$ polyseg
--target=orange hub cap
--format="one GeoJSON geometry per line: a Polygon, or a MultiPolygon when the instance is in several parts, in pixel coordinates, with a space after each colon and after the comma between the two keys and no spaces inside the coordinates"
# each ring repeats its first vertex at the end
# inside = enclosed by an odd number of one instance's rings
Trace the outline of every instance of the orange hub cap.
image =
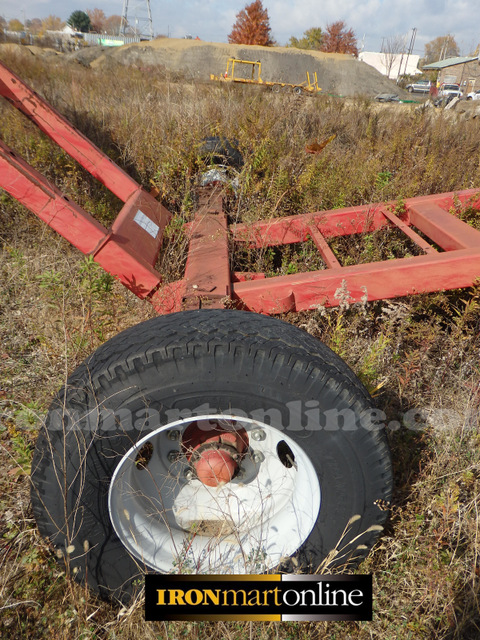
{"type": "Polygon", "coordinates": [[[238,466],[231,456],[228,452],[220,449],[208,449],[203,451],[195,462],[194,466],[198,479],[205,485],[213,487],[230,482],[236,473],[238,466]]]}

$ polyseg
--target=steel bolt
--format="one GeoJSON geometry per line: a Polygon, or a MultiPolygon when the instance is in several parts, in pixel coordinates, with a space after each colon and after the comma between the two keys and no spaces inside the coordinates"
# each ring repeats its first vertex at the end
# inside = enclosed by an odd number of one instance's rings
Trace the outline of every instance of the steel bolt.
{"type": "Polygon", "coordinates": [[[256,429],[251,432],[250,436],[253,440],[258,441],[264,441],[266,438],[266,432],[261,429],[256,429]]]}
{"type": "Polygon", "coordinates": [[[179,430],[174,429],[168,431],[167,434],[168,439],[172,441],[177,441],[180,439],[181,435],[179,430]]]}
{"type": "Polygon", "coordinates": [[[257,451],[255,452],[254,452],[252,457],[254,462],[257,463],[262,463],[265,459],[264,453],[257,451]]]}
{"type": "Polygon", "coordinates": [[[189,481],[193,479],[194,478],[194,474],[192,470],[193,469],[187,468],[184,472],[184,477],[189,481]]]}
{"type": "Polygon", "coordinates": [[[169,461],[169,462],[173,463],[177,461],[180,455],[178,451],[173,450],[168,453],[167,457],[169,461]]]}

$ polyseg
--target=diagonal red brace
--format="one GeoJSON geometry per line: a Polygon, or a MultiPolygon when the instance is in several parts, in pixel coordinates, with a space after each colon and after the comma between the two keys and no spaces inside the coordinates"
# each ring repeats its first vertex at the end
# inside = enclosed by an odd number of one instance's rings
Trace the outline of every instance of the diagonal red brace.
{"type": "Polygon", "coordinates": [[[84,253],[93,255],[98,263],[142,299],[152,292],[160,283],[160,274],[153,268],[158,252],[159,239],[153,237],[156,201],[138,187],[109,231],[78,205],[73,202],[43,176],[0,141],[0,170],[3,188],[13,197],[29,209],[72,244],[84,253]],[[140,211],[139,206],[150,215],[150,233],[135,222],[135,216],[144,215],[140,211]]]}
{"type": "Polygon", "coordinates": [[[47,135],[53,140],[92,175],[124,202],[139,188],[137,182],[119,167],[87,138],[77,130],[58,112],[19,78],[19,77],[0,62],[0,95],[4,97],[16,108],[31,120],[47,135]]]}
{"type": "Polygon", "coordinates": [[[97,262],[141,298],[151,294],[159,285],[161,278],[155,267],[162,240],[164,228],[171,218],[170,212],[145,191],[142,187],[76,129],[17,76],[0,63],[0,94],[31,120],[45,133],[125,203],[114,223],[108,231],[84,210],[73,202],[5,145],[0,142],[0,153],[1,187],[36,214],[50,226],[83,252],[94,256],[97,262]]]}
{"type": "Polygon", "coordinates": [[[45,222],[56,231],[60,233],[73,245],[84,253],[89,253],[95,249],[107,233],[106,229],[84,210],[69,199],[57,188],[46,180],[44,176],[30,166],[12,150],[0,141],[0,161],[1,187],[45,222]]]}

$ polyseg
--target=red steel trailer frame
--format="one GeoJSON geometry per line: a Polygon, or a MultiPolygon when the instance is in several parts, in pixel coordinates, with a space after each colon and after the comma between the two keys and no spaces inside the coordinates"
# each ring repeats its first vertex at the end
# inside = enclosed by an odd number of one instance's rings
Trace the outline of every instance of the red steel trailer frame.
{"type": "Polygon", "coordinates": [[[385,203],[278,218],[249,224],[229,225],[222,198],[223,185],[214,182],[198,189],[198,207],[193,221],[185,225],[189,246],[183,279],[165,284],[155,266],[172,214],[0,62],[0,93],[124,203],[110,229],[104,227],[0,141],[0,186],[141,298],[149,300],[159,314],[209,307],[214,309],[149,320],[138,334],[136,326],[111,339],[73,373],[52,404],[38,438],[32,463],[32,508],[41,534],[48,537],[76,580],[126,604],[136,592],[143,565],[147,571],[179,573],[183,565],[208,572],[256,573],[279,566],[290,557],[301,570],[356,565],[373,545],[383,525],[392,491],[391,465],[386,436],[373,425],[377,410],[351,371],[327,347],[290,324],[258,316],[342,304],[471,286],[480,275],[480,233],[448,212],[453,207],[480,207],[480,189],[410,199],[401,204],[385,203]],[[311,239],[327,268],[271,278],[262,273],[236,273],[231,269],[230,248],[234,243],[255,249],[301,243],[311,239]],[[328,243],[330,239],[390,228],[405,235],[421,255],[344,267],[328,243]],[[225,306],[258,312],[217,311],[225,306]],[[136,416],[143,416],[130,425],[125,415],[136,416]],[[329,423],[332,414],[338,417],[338,424],[329,423]],[[301,406],[290,415],[290,405],[301,406]]]}
{"type": "Polygon", "coordinates": [[[186,230],[190,240],[184,278],[165,285],[155,266],[162,244],[163,232],[172,217],[171,213],[12,72],[0,63],[0,94],[33,122],[93,176],[125,203],[111,227],[105,228],[0,141],[0,186],[84,253],[93,256],[95,261],[117,278],[140,298],[149,300],[160,315],[188,308],[232,306],[265,314],[273,314],[339,305],[342,296],[338,292],[346,292],[350,303],[376,300],[471,286],[480,276],[480,233],[449,212],[458,205],[480,208],[480,190],[467,190],[407,199],[400,215],[394,213],[396,203],[380,203],[271,219],[250,224],[229,225],[222,206],[222,195],[217,185],[199,189],[199,205],[193,222],[186,224],[186,230]],[[257,248],[305,242],[308,238],[312,240],[326,265],[324,270],[266,278],[264,273],[231,273],[229,248],[233,242],[257,248]],[[328,239],[374,231],[383,228],[397,228],[419,248],[422,255],[343,267],[328,243],[328,239]]]}

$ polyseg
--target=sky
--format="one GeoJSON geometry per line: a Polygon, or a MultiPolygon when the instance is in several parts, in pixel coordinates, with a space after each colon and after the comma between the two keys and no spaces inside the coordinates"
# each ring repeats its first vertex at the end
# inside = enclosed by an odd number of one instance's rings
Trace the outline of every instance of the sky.
{"type": "MultiPolygon", "coordinates": [[[[301,37],[304,31],[312,27],[324,28],[328,23],[343,19],[356,35],[361,49],[368,51],[379,51],[383,41],[396,36],[403,36],[409,44],[413,28],[417,28],[414,52],[423,55],[425,44],[435,38],[449,33],[455,36],[462,55],[466,55],[475,49],[480,40],[480,0],[263,0],[263,5],[268,11],[273,38],[282,46],[286,44],[291,36],[301,37]]],[[[206,41],[226,42],[237,13],[253,0],[150,0],[155,33],[181,38],[188,34],[206,41]]],[[[16,18],[22,21],[36,17],[41,18],[54,14],[66,21],[72,11],[99,8],[107,15],[122,14],[123,0],[0,0],[0,15],[7,19],[16,18]]],[[[136,6],[141,10],[146,8],[146,0],[128,0],[128,16],[134,15],[136,6]]]]}

